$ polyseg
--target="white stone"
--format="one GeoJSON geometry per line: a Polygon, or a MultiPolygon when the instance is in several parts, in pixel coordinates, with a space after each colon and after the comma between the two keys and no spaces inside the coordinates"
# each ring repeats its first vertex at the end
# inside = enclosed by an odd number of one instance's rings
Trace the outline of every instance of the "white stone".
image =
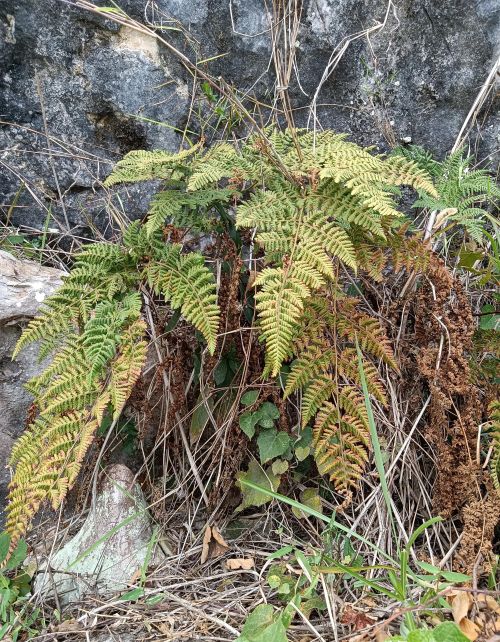
{"type": "MultiPolygon", "coordinates": [[[[47,595],[52,589],[57,592],[62,607],[67,606],[89,595],[105,596],[111,593],[127,591],[130,583],[137,580],[137,572],[144,566],[153,535],[146,503],[141,488],[134,480],[132,472],[124,465],[115,464],[105,469],[103,485],[80,531],[49,560],[51,573],[46,572],[46,564],[39,572],[35,585],[35,592],[47,595]]],[[[154,564],[159,563],[163,556],[156,550],[150,559],[154,564]]]]}
{"type": "Polygon", "coordinates": [[[62,284],[63,271],[43,266],[35,262],[18,259],[11,254],[0,250],[0,299],[1,303],[0,310],[0,325],[24,318],[30,318],[36,315],[43,300],[62,284]]]}

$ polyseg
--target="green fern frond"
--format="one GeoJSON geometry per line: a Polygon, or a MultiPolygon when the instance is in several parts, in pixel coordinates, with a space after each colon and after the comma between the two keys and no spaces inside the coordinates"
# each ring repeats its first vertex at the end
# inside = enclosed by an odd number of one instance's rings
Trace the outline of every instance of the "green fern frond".
{"type": "Polygon", "coordinates": [[[181,228],[188,227],[197,231],[208,231],[214,227],[208,216],[208,212],[215,204],[225,203],[236,193],[232,190],[226,189],[204,189],[191,192],[177,190],[170,190],[158,193],[152,201],[147,221],[145,226],[149,236],[163,227],[166,219],[172,224],[181,228]]]}
{"type": "Polygon", "coordinates": [[[430,155],[420,148],[415,147],[407,150],[398,148],[395,152],[394,158],[410,158],[422,169],[431,172],[435,180],[436,194],[415,183],[414,187],[419,191],[419,198],[412,207],[426,208],[439,211],[452,208],[457,211],[449,218],[465,229],[468,234],[479,243],[485,242],[485,217],[488,211],[480,205],[497,207],[500,196],[500,188],[486,170],[472,168],[472,158],[466,156],[463,149],[459,149],[447,156],[443,162],[435,161],[430,155]]]}
{"type": "Polygon", "coordinates": [[[128,182],[136,182],[157,179],[165,179],[170,177],[173,169],[184,169],[186,160],[190,157],[197,153],[202,143],[198,143],[187,150],[184,150],[176,154],[160,150],[150,151],[131,151],[121,160],[117,163],[113,171],[104,182],[105,186],[109,187],[119,183],[128,182]]]}
{"type": "Polygon", "coordinates": [[[489,421],[487,427],[491,445],[492,451],[490,462],[490,469],[494,486],[500,495],[500,400],[493,400],[488,407],[489,415],[489,421]]]}
{"type": "Polygon", "coordinates": [[[184,317],[200,331],[207,342],[209,350],[213,355],[215,350],[219,321],[219,309],[217,304],[216,286],[212,272],[205,266],[203,256],[197,253],[181,254],[182,247],[178,245],[165,245],[162,254],[158,254],[155,258],[144,270],[144,276],[152,289],[158,294],[162,294],[172,307],[180,309],[184,317]]]}
{"type": "Polygon", "coordinates": [[[266,356],[268,360],[267,364],[270,376],[275,376],[279,373],[282,363],[291,356],[291,349],[293,340],[300,326],[300,321],[303,310],[304,300],[310,296],[311,292],[308,286],[304,282],[304,270],[300,269],[300,276],[293,267],[289,269],[283,268],[266,268],[261,272],[256,280],[255,285],[260,288],[255,296],[260,325],[263,339],[266,343],[266,356]]]}

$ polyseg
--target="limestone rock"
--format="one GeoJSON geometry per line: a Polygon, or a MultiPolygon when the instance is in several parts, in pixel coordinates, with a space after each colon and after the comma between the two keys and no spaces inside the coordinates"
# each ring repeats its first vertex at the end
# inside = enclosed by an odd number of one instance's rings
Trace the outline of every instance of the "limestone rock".
{"type": "Polygon", "coordinates": [[[0,325],[27,318],[34,317],[37,313],[40,305],[48,295],[52,294],[57,287],[62,283],[62,271],[52,268],[46,267],[31,261],[17,259],[10,253],[0,250],[0,299],[2,303],[0,307],[0,325]]]}
{"type": "MultiPolygon", "coordinates": [[[[200,91],[190,111],[193,78],[161,43],[61,0],[1,0],[0,5],[0,155],[7,169],[0,173],[0,215],[7,215],[18,194],[17,204],[9,216],[12,223],[42,230],[49,205],[55,222],[63,220],[60,190],[70,224],[82,235],[91,235],[92,226],[108,231],[110,198],[99,182],[108,175],[114,162],[131,149],[178,149],[186,127],[193,142],[211,108],[200,91]],[[47,134],[51,139],[53,154],[47,154],[47,134]],[[30,187],[17,194],[22,180],[30,187]]],[[[499,53],[500,7],[498,0],[456,0],[451,2],[364,0],[302,0],[295,68],[290,79],[290,98],[297,126],[311,124],[310,104],[332,55],[352,36],[379,23],[384,27],[352,40],[318,94],[316,115],[320,126],[347,132],[359,144],[377,145],[381,151],[405,139],[427,146],[440,157],[450,150],[464,120],[499,53]]],[[[265,105],[273,103],[276,88],[269,17],[271,3],[261,0],[121,0],[120,7],[134,19],[154,25],[160,35],[195,61],[210,59],[206,70],[265,105]]],[[[500,141],[498,91],[493,90],[470,138],[471,147],[493,166],[500,141]]],[[[134,219],[145,215],[154,187],[140,184],[117,187],[118,196],[110,203],[134,219]]],[[[227,135],[222,125],[212,138],[227,135]]],[[[244,127],[232,133],[244,135],[244,127]]]]}
{"type": "MultiPolygon", "coordinates": [[[[152,530],[145,500],[141,488],[134,480],[132,472],[122,464],[113,464],[104,471],[103,485],[80,531],[49,560],[52,573],[46,573],[44,568],[40,569],[35,585],[35,592],[49,593],[52,589],[56,591],[62,606],[66,606],[89,595],[106,595],[112,592],[125,591],[129,583],[135,579],[134,574],[144,566],[152,536],[152,530]]],[[[155,564],[161,560],[161,553],[155,552],[151,559],[155,564]]]]}

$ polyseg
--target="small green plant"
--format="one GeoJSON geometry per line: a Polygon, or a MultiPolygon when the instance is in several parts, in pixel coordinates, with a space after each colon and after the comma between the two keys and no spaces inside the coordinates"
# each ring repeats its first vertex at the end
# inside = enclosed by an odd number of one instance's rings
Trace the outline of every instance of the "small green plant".
{"type": "Polygon", "coordinates": [[[444,622],[431,629],[423,627],[410,631],[402,635],[389,637],[389,640],[396,642],[466,642],[470,639],[462,633],[455,623],[451,622],[444,622]]]}
{"type": "Polygon", "coordinates": [[[453,622],[444,622],[433,630],[437,637],[430,639],[430,630],[421,626],[426,615],[431,615],[435,606],[448,610],[449,606],[441,593],[453,586],[470,582],[471,577],[464,574],[445,570],[420,561],[414,566],[410,565],[410,551],[427,528],[442,519],[438,517],[430,519],[415,530],[404,548],[400,551],[397,559],[393,559],[359,534],[350,530],[336,521],[335,516],[328,518],[314,507],[283,496],[269,488],[267,484],[261,485],[249,479],[243,479],[242,484],[264,497],[276,499],[290,505],[296,510],[318,519],[327,525],[323,533],[323,549],[309,549],[307,554],[298,548],[288,545],[271,554],[268,559],[273,562],[266,575],[267,585],[279,601],[285,603],[284,607],[276,609],[269,605],[261,605],[252,612],[243,627],[240,642],[287,641],[286,632],[296,614],[300,611],[304,617],[309,617],[313,611],[320,613],[327,608],[318,587],[322,575],[326,578],[339,577],[353,581],[351,585],[352,590],[361,589],[374,597],[385,596],[401,608],[401,635],[390,639],[421,641],[448,640],[443,634],[452,635],[449,639],[463,642],[463,635],[453,622]],[[364,544],[381,555],[385,562],[374,566],[365,564],[363,557],[352,544],[353,539],[364,544]],[[291,571],[295,565],[299,568],[297,572],[291,571]],[[418,610],[420,618],[414,614],[418,610]]]}
{"type": "Polygon", "coordinates": [[[30,638],[38,632],[34,627],[40,610],[31,608],[28,602],[27,597],[31,589],[31,575],[21,567],[26,558],[27,548],[24,540],[19,540],[9,556],[10,542],[10,536],[5,532],[0,532],[0,639],[9,634],[13,642],[15,642],[22,635],[24,639],[30,638]]]}
{"type": "Polygon", "coordinates": [[[463,227],[471,238],[483,245],[487,240],[487,234],[488,222],[496,227],[498,223],[489,213],[487,209],[490,205],[497,208],[500,197],[500,189],[486,169],[473,169],[473,157],[465,155],[464,149],[460,149],[450,154],[441,162],[435,160],[430,153],[419,146],[397,147],[393,153],[413,161],[432,176],[435,182],[438,196],[419,190],[419,199],[413,204],[413,208],[425,208],[438,211],[451,209],[456,211],[448,215],[448,221],[463,227]]]}

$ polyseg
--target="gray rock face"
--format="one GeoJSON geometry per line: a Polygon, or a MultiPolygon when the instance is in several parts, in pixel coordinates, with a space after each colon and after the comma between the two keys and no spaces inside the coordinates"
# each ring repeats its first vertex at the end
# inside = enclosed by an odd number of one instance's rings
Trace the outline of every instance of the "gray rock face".
{"type": "Polygon", "coordinates": [[[29,406],[32,400],[30,395],[22,385],[38,373],[43,366],[37,362],[37,349],[35,345],[30,345],[12,362],[11,355],[26,320],[35,316],[42,302],[61,282],[62,271],[41,266],[37,263],[19,260],[6,252],[0,251],[0,477],[0,523],[1,525],[8,483],[10,478],[6,465],[14,441],[23,431],[29,406]]]}
{"type": "MultiPolygon", "coordinates": [[[[42,567],[35,582],[35,591],[45,593],[55,589],[62,606],[66,606],[89,595],[106,595],[112,592],[125,590],[130,582],[138,579],[133,575],[144,566],[152,536],[152,531],[143,494],[131,471],[123,465],[115,464],[105,469],[103,485],[80,531],[48,561],[53,572],[50,577],[42,567]]],[[[157,563],[161,558],[156,552],[151,559],[157,563]]]]}
{"type": "MultiPolygon", "coordinates": [[[[191,105],[193,79],[179,63],[178,59],[153,39],[58,0],[3,0],[0,7],[0,156],[0,214],[6,216],[18,193],[17,204],[10,217],[12,223],[40,231],[48,215],[51,227],[65,227],[65,218],[76,234],[91,235],[94,226],[108,233],[115,213],[123,211],[132,219],[145,215],[153,187],[146,185],[121,188],[110,195],[99,184],[119,157],[133,148],[177,148],[186,125],[195,136],[210,108],[200,91],[191,105]]],[[[426,0],[399,0],[388,6],[387,0],[303,0],[295,69],[289,87],[296,125],[314,124],[348,132],[360,143],[376,145],[383,150],[403,139],[425,145],[440,156],[450,149],[477,94],[499,54],[500,4],[492,0],[457,0],[453,2],[430,2],[426,0]],[[324,70],[345,41],[378,23],[384,26],[350,42],[331,75],[324,76],[324,70]],[[310,107],[316,93],[315,112],[310,107]]],[[[123,0],[119,5],[135,19],[164,26],[163,37],[195,61],[214,57],[205,68],[266,105],[275,99],[275,77],[272,57],[269,6],[264,0],[123,0]]],[[[499,147],[498,103],[487,102],[469,141],[483,159],[499,147]]],[[[215,138],[223,131],[204,131],[215,138]]]]}

